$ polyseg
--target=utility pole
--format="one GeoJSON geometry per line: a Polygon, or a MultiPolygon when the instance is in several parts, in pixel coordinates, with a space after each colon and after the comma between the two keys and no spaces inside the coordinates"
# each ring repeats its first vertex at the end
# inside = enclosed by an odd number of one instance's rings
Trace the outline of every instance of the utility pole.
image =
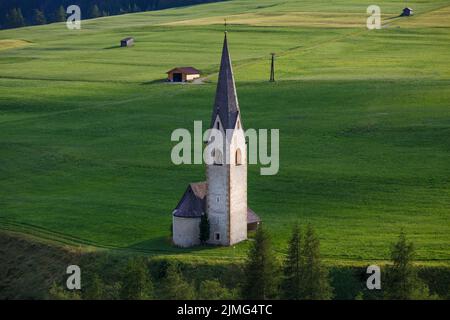
{"type": "Polygon", "coordinates": [[[275,57],[275,53],[271,53],[271,69],[270,78],[270,82],[275,82],[275,71],[274,67],[275,57]]]}

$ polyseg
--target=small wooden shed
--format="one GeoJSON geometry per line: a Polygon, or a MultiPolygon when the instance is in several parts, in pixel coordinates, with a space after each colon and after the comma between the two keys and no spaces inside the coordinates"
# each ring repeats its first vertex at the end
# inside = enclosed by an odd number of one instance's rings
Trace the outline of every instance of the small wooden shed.
{"type": "Polygon", "coordinates": [[[403,9],[401,16],[412,16],[413,14],[413,9],[408,7],[407,7],[403,9]]]}
{"type": "Polygon", "coordinates": [[[130,47],[134,45],[134,38],[132,37],[129,37],[122,39],[120,43],[121,47],[130,47]]]}
{"type": "Polygon", "coordinates": [[[171,82],[183,82],[192,81],[198,78],[200,78],[200,74],[201,72],[197,69],[193,67],[179,67],[172,69],[167,72],[168,76],[168,81],[171,82]]]}

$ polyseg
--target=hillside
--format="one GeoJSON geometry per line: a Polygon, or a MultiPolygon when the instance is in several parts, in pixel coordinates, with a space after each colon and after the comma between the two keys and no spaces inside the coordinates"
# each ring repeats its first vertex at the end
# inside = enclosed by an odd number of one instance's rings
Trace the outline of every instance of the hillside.
{"type": "Polygon", "coordinates": [[[0,29],[17,28],[32,25],[42,25],[57,22],[65,22],[70,15],[66,11],[70,6],[74,5],[79,6],[82,19],[90,19],[105,16],[110,16],[128,13],[159,10],[205,3],[217,2],[222,0],[106,0],[78,0],[74,1],[70,0],[15,0],[11,1],[0,2],[0,29]]]}
{"type": "Polygon", "coordinates": [[[249,204],[261,217],[273,236],[277,252],[282,255],[293,222],[314,224],[321,238],[323,254],[329,262],[340,264],[358,264],[388,259],[389,245],[403,229],[416,244],[420,263],[450,265],[450,108],[450,67],[447,60],[450,47],[450,1],[423,1],[411,3],[417,15],[409,18],[398,18],[404,1],[378,1],[383,13],[384,29],[369,31],[365,26],[367,2],[351,0],[337,2],[280,0],[232,0],[227,2],[85,20],[80,31],[68,31],[63,23],[0,31],[0,223],[1,228],[17,231],[68,244],[84,244],[146,253],[229,260],[242,260],[247,243],[230,248],[175,249],[168,242],[171,213],[188,183],[204,179],[203,166],[175,166],[170,162],[171,132],[176,128],[192,129],[194,120],[208,121],[211,113],[224,26],[222,21],[227,17],[230,45],[245,128],[280,128],[280,173],[275,176],[259,176],[259,166],[249,167],[249,204]],[[173,86],[162,82],[168,69],[182,65],[192,65],[201,70],[208,81],[202,85],[173,86]],[[276,69],[277,84],[267,83],[270,52],[277,52],[276,69]],[[124,49],[117,47],[124,36],[135,36],[136,46],[124,49]]]}

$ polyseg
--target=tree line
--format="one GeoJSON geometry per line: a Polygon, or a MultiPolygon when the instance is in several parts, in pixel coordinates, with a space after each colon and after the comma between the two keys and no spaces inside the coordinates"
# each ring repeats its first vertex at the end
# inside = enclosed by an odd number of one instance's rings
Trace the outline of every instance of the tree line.
{"type": "Polygon", "coordinates": [[[56,22],[62,22],[66,20],[66,8],[71,5],[78,5],[81,9],[82,19],[86,19],[136,12],[158,10],[170,8],[212,2],[225,1],[223,0],[13,0],[9,1],[0,1],[0,29],[15,28],[31,25],[41,25],[56,22]]]}
{"type": "MultiPolygon", "coordinates": [[[[272,247],[270,234],[262,226],[258,229],[249,249],[247,258],[242,270],[243,278],[233,284],[233,288],[228,287],[215,278],[207,278],[197,282],[186,278],[180,265],[175,262],[169,262],[153,277],[149,271],[148,261],[141,257],[130,258],[120,274],[113,276],[96,271],[88,272],[83,281],[86,285],[79,291],[72,292],[64,289],[61,285],[53,284],[48,295],[53,299],[123,299],[127,300],[164,299],[179,300],[202,299],[247,299],[252,300],[275,299],[300,300],[326,300],[334,298],[329,272],[320,255],[320,241],[313,227],[309,225],[303,230],[298,226],[294,226],[287,248],[287,253],[284,259],[278,260],[272,247]]],[[[427,286],[418,275],[418,269],[413,265],[415,253],[414,245],[407,240],[405,234],[401,233],[397,242],[391,247],[391,262],[382,271],[382,280],[383,292],[376,299],[406,300],[411,299],[438,299],[437,295],[431,295],[427,286]]],[[[364,299],[362,291],[355,299],[364,299]]]]}

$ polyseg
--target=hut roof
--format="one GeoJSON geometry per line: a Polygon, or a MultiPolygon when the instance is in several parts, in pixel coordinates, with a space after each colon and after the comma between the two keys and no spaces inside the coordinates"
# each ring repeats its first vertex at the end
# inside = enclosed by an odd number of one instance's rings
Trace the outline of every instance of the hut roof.
{"type": "Polygon", "coordinates": [[[193,67],[176,67],[166,72],[166,73],[170,73],[176,71],[187,74],[199,74],[201,73],[200,70],[197,69],[193,67]]]}

